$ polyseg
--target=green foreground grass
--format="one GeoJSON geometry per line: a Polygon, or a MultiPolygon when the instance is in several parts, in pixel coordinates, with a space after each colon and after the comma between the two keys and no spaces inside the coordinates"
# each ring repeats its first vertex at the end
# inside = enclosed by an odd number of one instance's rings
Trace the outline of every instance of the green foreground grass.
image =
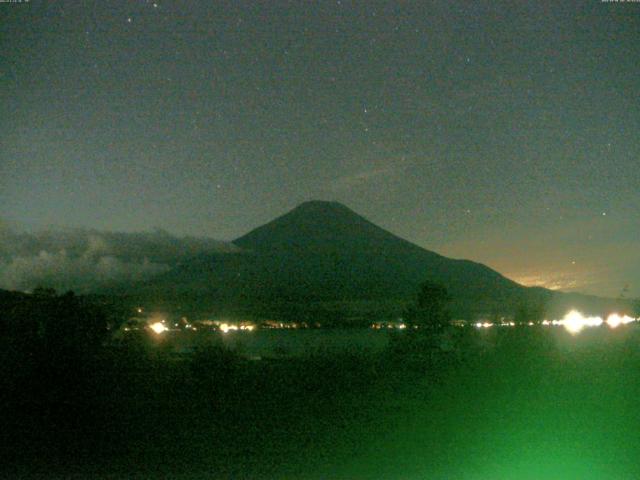
{"type": "Polygon", "coordinates": [[[107,351],[79,370],[78,386],[62,391],[49,381],[39,386],[25,381],[13,384],[28,390],[3,397],[2,466],[5,477],[81,478],[386,479],[640,479],[640,337],[634,326],[614,332],[602,327],[573,337],[559,330],[520,329],[468,334],[459,353],[426,354],[418,342],[400,338],[384,353],[351,352],[275,361],[248,361],[214,345],[201,349],[193,356],[180,361],[164,353],[134,343],[107,351]]]}

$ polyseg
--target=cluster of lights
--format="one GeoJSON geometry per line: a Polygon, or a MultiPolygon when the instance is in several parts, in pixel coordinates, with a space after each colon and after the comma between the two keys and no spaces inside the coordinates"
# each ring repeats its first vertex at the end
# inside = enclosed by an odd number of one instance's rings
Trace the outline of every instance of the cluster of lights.
{"type": "MultiPolygon", "coordinates": [[[[407,325],[404,323],[396,323],[378,322],[371,325],[371,328],[375,330],[388,329],[398,329],[403,330],[407,328],[407,325]]],[[[414,325],[414,329],[418,327],[414,325]]]]}
{"type": "Polygon", "coordinates": [[[614,313],[609,316],[606,321],[609,327],[614,328],[620,325],[626,325],[637,320],[626,315],[621,316],[614,313]]]}
{"type": "Polygon", "coordinates": [[[613,313],[608,316],[606,320],[600,317],[585,317],[580,312],[573,310],[566,315],[562,320],[551,322],[555,325],[562,325],[571,333],[577,333],[586,327],[597,327],[602,325],[605,323],[611,328],[616,328],[621,325],[625,325],[636,321],[636,319],[626,315],[620,315],[616,313],[613,313]]]}
{"type": "MultiPolygon", "coordinates": [[[[621,325],[625,325],[639,320],[626,315],[620,315],[616,313],[610,314],[606,320],[598,316],[585,316],[577,310],[572,310],[565,315],[561,320],[554,320],[550,321],[545,319],[540,323],[544,326],[563,326],[566,330],[572,334],[577,334],[586,327],[598,327],[606,323],[611,329],[616,328],[621,325]]],[[[256,326],[248,324],[240,324],[220,323],[219,330],[224,333],[232,331],[253,331],[256,326]]],[[[494,323],[493,322],[478,322],[473,325],[477,328],[490,328],[496,326],[506,326],[511,327],[515,326],[515,322],[508,322],[494,323]]],[[[169,330],[163,321],[158,321],[147,325],[157,335],[163,334],[169,330]]],[[[372,328],[377,329],[385,328],[394,329],[406,329],[407,325],[403,323],[394,324],[392,323],[377,323],[372,325],[372,328]]],[[[194,326],[187,324],[186,328],[196,330],[194,326]]],[[[528,326],[533,326],[534,322],[528,322],[528,326]]],[[[130,329],[125,326],[127,332],[130,329]]]]}
{"type": "MultiPolygon", "coordinates": [[[[625,325],[638,320],[628,316],[615,313],[610,314],[606,320],[598,316],[585,316],[576,310],[572,310],[565,315],[561,320],[542,320],[542,326],[562,326],[570,333],[575,334],[581,331],[586,327],[598,327],[605,323],[611,328],[615,328],[621,325],[625,325]]],[[[478,322],[473,325],[478,328],[489,328],[495,325],[506,326],[515,326],[515,322],[505,322],[498,324],[487,322],[478,322]]],[[[529,322],[528,325],[533,326],[534,322],[529,322]]]]}
{"type": "MultiPolygon", "coordinates": [[[[224,333],[227,333],[231,331],[251,331],[255,330],[255,325],[247,324],[239,324],[221,323],[219,326],[219,330],[224,333]]],[[[164,320],[151,323],[147,326],[151,331],[158,335],[164,334],[166,332],[170,330],[166,325],[164,320]]],[[[198,328],[191,324],[187,324],[183,327],[187,330],[191,330],[196,331],[198,328]]],[[[174,327],[179,327],[179,324],[175,324],[174,327]]],[[[129,330],[127,327],[125,330],[129,330]]]]}
{"type": "Polygon", "coordinates": [[[489,328],[494,326],[494,324],[489,322],[479,322],[474,325],[478,328],[489,328]]]}
{"type": "Polygon", "coordinates": [[[252,325],[240,325],[240,326],[233,324],[222,323],[219,327],[220,329],[223,333],[227,333],[230,331],[239,331],[237,330],[246,331],[253,331],[255,327],[252,325]]]}

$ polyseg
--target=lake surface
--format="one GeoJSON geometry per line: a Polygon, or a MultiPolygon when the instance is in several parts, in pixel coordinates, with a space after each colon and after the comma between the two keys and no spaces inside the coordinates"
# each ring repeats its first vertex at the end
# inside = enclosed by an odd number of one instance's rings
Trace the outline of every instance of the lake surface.
{"type": "Polygon", "coordinates": [[[351,352],[360,353],[369,352],[373,353],[382,351],[388,344],[391,333],[386,331],[378,331],[370,329],[323,330],[307,329],[299,330],[261,330],[250,332],[229,332],[225,334],[217,334],[224,345],[248,356],[302,356],[316,354],[325,354],[351,352]]]}
{"type": "Polygon", "coordinates": [[[301,357],[320,354],[325,355],[348,353],[378,353],[384,350],[388,345],[391,337],[399,332],[361,328],[363,329],[267,329],[251,331],[231,331],[224,333],[218,331],[204,332],[192,332],[170,331],[157,335],[149,331],[149,335],[156,340],[158,345],[165,343],[173,346],[174,351],[187,354],[193,352],[196,347],[203,344],[222,345],[244,356],[252,358],[273,357],[301,357]]]}

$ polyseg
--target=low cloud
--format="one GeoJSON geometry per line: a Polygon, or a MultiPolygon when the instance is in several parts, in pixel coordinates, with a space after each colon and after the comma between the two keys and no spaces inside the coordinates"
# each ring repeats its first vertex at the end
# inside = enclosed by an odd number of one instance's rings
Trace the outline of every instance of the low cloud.
{"type": "Polygon", "coordinates": [[[166,271],[186,259],[203,253],[224,252],[237,250],[232,244],[209,239],[186,237],[176,237],[162,230],[146,233],[118,233],[89,230],[49,231],[34,233],[18,233],[6,227],[0,228],[0,289],[29,291],[38,286],[53,287],[60,291],[72,290],[82,293],[113,285],[142,281],[166,271]]]}

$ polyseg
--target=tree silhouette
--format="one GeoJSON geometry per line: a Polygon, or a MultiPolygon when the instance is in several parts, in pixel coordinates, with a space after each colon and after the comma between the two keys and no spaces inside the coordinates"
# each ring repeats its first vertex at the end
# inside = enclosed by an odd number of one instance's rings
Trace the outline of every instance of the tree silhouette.
{"type": "Polygon", "coordinates": [[[106,317],[101,309],[70,292],[60,296],[50,292],[44,294],[27,296],[15,303],[9,311],[3,312],[2,321],[4,326],[0,340],[0,375],[5,380],[21,378],[29,384],[43,391],[49,389],[61,392],[73,390],[74,386],[79,385],[89,372],[91,363],[100,353],[108,334],[106,317]]]}
{"type": "Polygon", "coordinates": [[[56,290],[53,288],[41,286],[37,286],[33,291],[33,296],[39,298],[55,298],[56,296],[56,290]]]}
{"type": "Polygon", "coordinates": [[[416,326],[429,332],[439,332],[449,325],[451,318],[448,306],[451,299],[446,287],[438,283],[430,281],[425,281],[420,286],[415,305],[409,308],[405,314],[405,320],[411,326],[416,326]]]}
{"type": "Polygon", "coordinates": [[[514,321],[516,325],[524,325],[531,322],[536,323],[541,323],[545,316],[546,310],[546,305],[542,302],[538,302],[532,301],[530,302],[522,302],[516,307],[514,315],[514,321]]]}

